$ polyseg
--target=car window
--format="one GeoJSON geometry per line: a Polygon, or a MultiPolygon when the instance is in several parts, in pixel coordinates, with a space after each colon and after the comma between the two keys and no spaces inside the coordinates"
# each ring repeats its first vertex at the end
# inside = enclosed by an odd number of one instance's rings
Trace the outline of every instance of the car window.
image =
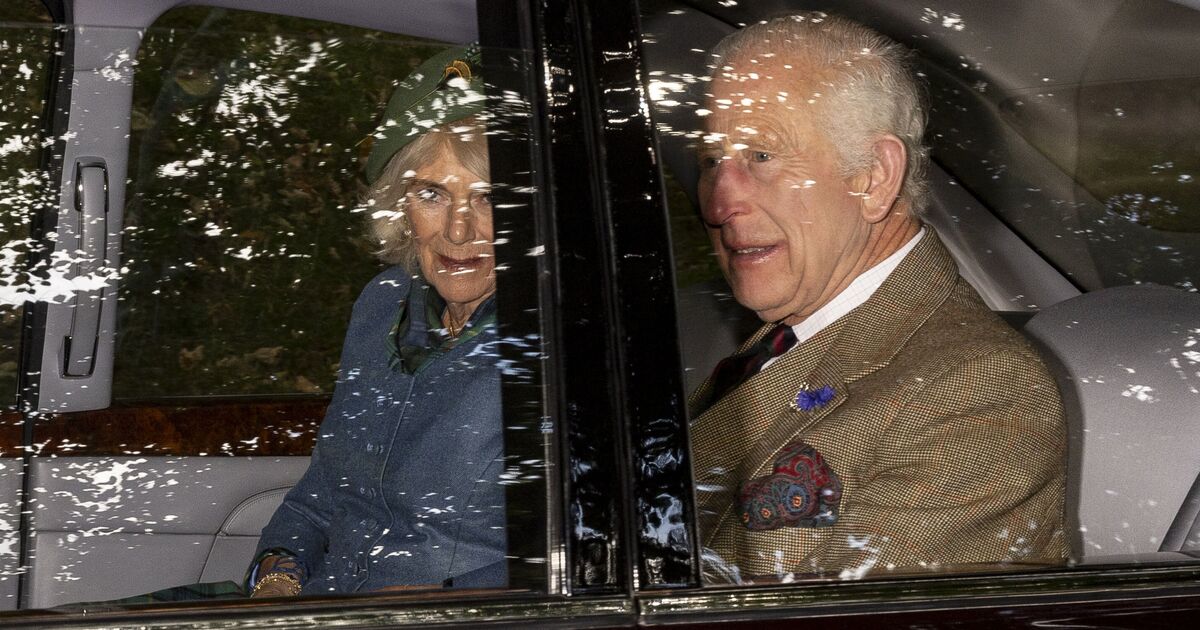
{"type": "Polygon", "coordinates": [[[1196,25],[1197,11],[1182,4],[1165,1],[1126,6],[1094,16],[1076,40],[1090,49],[1058,63],[1020,68],[1036,80],[1011,82],[988,76],[1018,68],[959,67],[933,70],[934,126],[930,139],[947,168],[1077,284],[1089,289],[1150,282],[1195,291],[1200,251],[1196,150],[1197,128],[1194,121],[1195,60],[1200,51],[1184,33],[1196,25]],[[989,136],[1013,134],[1009,143],[987,142],[989,136]],[[983,111],[994,124],[972,125],[983,111]],[[1037,159],[1054,168],[1030,167],[1037,159]]]}
{"type": "Polygon", "coordinates": [[[17,387],[17,369],[22,307],[32,286],[28,280],[26,267],[32,243],[28,240],[33,206],[46,201],[40,197],[46,189],[39,167],[45,87],[51,60],[53,33],[48,23],[50,18],[40,3],[24,0],[6,4],[0,11],[0,75],[6,77],[0,87],[0,187],[4,192],[0,200],[0,409],[14,407],[17,387]]]}
{"type": "Polygon", "coordinates": [[[463,28],[430,28],[413,35],[375,30],[365,16],[325,19],[191,6],[168,11],[144,29],[79,25],[66,31],[84,60],[71,79],[71,131],[62,135],[68,192],[61,215],[39,208],[38,191],[53,190],[35,152],[48,61],[33,54],[37,31],[0,32],[3,71],[3,171],[0,339],[0,386],[15,391],[23,290],[38,283],[22,267],[31,214],[59,215],[57,239],[79,238],[80,246],[50,257],[70,282],[55,303],[39,295],[33,325],[47,338],[26,349],[28,372],[41,351],[58,383],[56,404],[43,386],[39,403],[51,412],[26,417],[29,446],[27,518],[12,520],[12,556],[26,561],[6,608],[39,608],[105,601],[115,605],[246,596],[244,579],[255,555],[300,557],[309,593],[448,588],[547,590],[548,505],[507,501],[508,493],[545,498],[546,449],[556,430],[546,417],[538,283],[543,257],[512,261],[542,247],[532,217],[539,209],[524,81],[529,70],[525,50],[464,44],[463,28]],[[395,145],[397,121],[440,135],[405,170],[388,162],[368,176],[373,153],[395,145]],[[80,321],[97,310],[94,347],[80,341],[80,321]],[[66,305],[69,336],[53,338],[55,308],[66,305]],[[87,240],[96,224],[106,240],[95,267],[87,240]],[[437,119],[456,102],[471,103],[471,118],[437,119]],[[111,388],[111,401],[75,403],[93,387],[111,388]],[[105,202],[97,217],[80,210],[98,190],[105,202]],[[11,69],[34,76],[25,87],[8,80],[11,69]],[[267,525],[278,545],[256,549],[267,525]],[[424,111],[395,106],[419,95],[424,111]],[[301,528],[323,544],[296,544],[301,528]],[[448,55],[428,76],[413,71],[448,55]]]}
{"type": "Polygon", "coordinates": [[[23,311],[27,302],[34,299],[40,286],[32,280],[30,266],[38,251],[37,243],[31,237],[31,222],[38,208],[47,204],[48,177],[42,172],[45,94],[57,38],[45,8],[36,2],[23,0],[0,5],[0,104],[0,285],[0,524],[0,610],[15,607],[19,594],[20,566],[21,476],[22,428],[20,413],[16,412],[23,311]]]}
{"type": "MultiPolygon", "coordinates": [[[[1071,3],[1023,6],[1020,21],[998,10],[966,10],[957,3],[867,2],[838,6],[838,15],[860,22],[914,50],[915,71],[928,90],[929,200],[921,217],[924,239],[937,238],[982,304],[980,317],[994,323],[1042,364],[1039,389],[1054,388],[1065,406],[1056,419],[1056,435],[1027,452],[1052,463],[1062,484],[1057,562],[1128,563],[1134,553],[1157,553],[1161,561],[1186,561],[1178,547],[1199,470],[1193,448],[1171,447],[1181,430],[1191,436],[1200,420],[1193,411],[1198,373],[1192,354],[1200,317],[1194,275],[1197,267],[1196,126],[1194,31],[1200,12],[1178,2],[1124,3],[1077,23],[1062,17],[1080,10],[1071,3]],[[1131,429],[1163,456],[1145,476],[1153,490],[1133,500],[1124,481],[1101,470],[1119,457],[1105,445],[1131,429]],[[1116,327],[1137,329],[1128,342],[1105,343],[1116,327]],[[1031,41],[1017,50],[1001,42],[1031,41]]],[[[805,332],[805,316],[771,317],[750,308],[758,286],[744,279],[742,305],[712,249],[724,249],[726,258],[767,257],[795,214],[819,210],[747,195],[765,189],[770,161],[809,159],[772,153],[772,128],[707,122],[731,112],[785,103],[792,111],[814,110],[837,89],[831,81],[798,95],[784,88],[762,99],[753,83],[793,60],[779,48],[761,56],[728,57],[760,69],[714,64],[713,47],[743,26],[822,8],[802,0],[754,8],[741,2],[643,2],[645,88],[653,105],[674,259],[681,360],[689,396],[698,524],[708,583],[772,583],[824,578],[850,579],[1012,567],[1010,559],[958,567],[952,558],[909,566],[887,560],[886,548],[917,522],[926,532],[938,529],[935,504],[960,496],[950,473],[922,482],[920,461],[937,468],[958,458],[958,446],[933,454],[917,442],[890,453],[904,423],[871,438],[862,433],[871,415],[855,404],[909,377],[898,367],[905,354],[860,356],[831,377],[827,370],[840,345],[805,359],[806,348],[841,338],[868,354],[877,325],[863,323],[877,303],[860,301],[824,321],[794,345],[783,329],[805,332]],[[882,527],[871,515],[902,503],[906,488],[923,497],[921,508],[882,527]],[[876,463],[896,454],[897,466],[850,471],[853,452],[880,450],[876,463]],[[867,498],[827,509],[822,498],[899,483],[867,498]],[[714,74],[745,87],[716,95],[714,74]],[[806,522],[790,514],[800,505],[821,507],[806,522]],[[835,547],[854,562],[824,564],[835,547]],[[851,426],[827,419],[865,414],[851,426]],[[702,217],[705,176],[712,205],[702,217]],[[782,356],[770,356],[771,347],[794,348],[782,356]],[[871,380],[886,373],[888,386],[871,380]]],[[[998,527],[995,540],[1010,540],[1013,554],[1037,544],[1036,519],[1025,519],[1023,531],[998,527]]],[[[791,190],[820,189],[822,181],[798,176],[792,171],[791,190]]],[[[751,263],[727,262],[728,277],[752,278],[751,263]]],[[[943,446],[952,443],[953,429],[946,423],[936,432],[943,446]]],[[[935,325],[933,319],[911,331],[917,340],[935,325]]],[[[846,128],[819,117],[835,135],[846,128]]],[[[972,399],[965,393],[949,397],[954,405],[972,399]]],[[[800,21],[834,19],[808,12],[800,21]]],[[[783,283],[762,281],[762,294],[783,283]]]]}
{"type": "Polygon", "coordinates": [[[258,14],[195,8],[167,12],[146,34],[138,53],[134,84],[122,278],[113,382],[116,399],[225,394],[317,394],[331,392],[351,304],[363,284],[382,270],[364,230],[368,209],[360,201],[366,186],[358,164],[377,117],[398,77],[438,50],[435,42],[400,36],[370,36],[360,29],[278,18],[264,21],[258,14]],[[314,308],[313,295],[322,295],[330,307],[314,308]]]}

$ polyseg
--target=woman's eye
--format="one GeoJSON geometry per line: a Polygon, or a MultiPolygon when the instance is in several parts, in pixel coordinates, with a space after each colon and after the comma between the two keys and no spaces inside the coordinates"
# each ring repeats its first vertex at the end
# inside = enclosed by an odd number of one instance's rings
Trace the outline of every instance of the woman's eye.
{"type": "Polygon", "coordinates": [[[699,159],[699,167],[702,169],[714,169],[720,164],[721,158],[718,156],[710,155],[708,156],[701,156],[699,159]]]}
{"type": "Polygon", "coordinates": [[[441,191],[434,188],[422,188],[416,191],[415,195],[418,200],[428,203],[438,203],[442,197],[441,191]]]}
{"type": "Polygon", "coordinates": [[[764,162],[769,161],[772,157],[770,153],[763,151],[751,151],[749,155],[752,162],[764,162]]]}

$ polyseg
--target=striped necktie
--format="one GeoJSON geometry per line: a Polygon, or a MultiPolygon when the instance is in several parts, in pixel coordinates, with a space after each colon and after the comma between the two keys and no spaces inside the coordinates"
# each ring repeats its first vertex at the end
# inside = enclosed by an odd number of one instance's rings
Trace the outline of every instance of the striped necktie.
{"type": "Polygon", "coordinates": [[[697,407],[696,416],[702,413],[739,385],[762,369],[763,365],[772,359],[782,354],[795,345],[797,339],[791,326],[781,323],[774,327],[755,344],[743,352],[728,357],[719,362],[710,377],[711,385],[708,396],[703,403],[697,407]]]}

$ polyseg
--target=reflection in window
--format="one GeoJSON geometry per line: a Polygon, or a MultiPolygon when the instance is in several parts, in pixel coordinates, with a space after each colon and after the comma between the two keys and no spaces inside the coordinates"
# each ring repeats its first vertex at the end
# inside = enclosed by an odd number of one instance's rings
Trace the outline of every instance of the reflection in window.
{"type": "Polygon", "coordinates": [[[190,7],[169,13],[147,32],[137,59],[130,149],[130,192],[127,206],[114,395],[120,399],[206,394],[330,393],[350,307],[362,286],[381,268],[366,237],[367,216],[360,202],[364,189],[360,164],[379,113],[396,81],[437,48],[419,40],[298,19],[190,7]]]}
{"type": "MultiPolygon", "coordinates": [[[[529,557],[529,566],[545,567],[544,548],[505,544],[510,519],[545,529],[546,506],[536,503],[509,511],[508,488],[544,481],[545,432],[523,430],[527,443],[508,442],[510,425],[543,423],[541,377],[536,285],[525,274],[514,282],[522,291],[503,294],[530,319],[517,323],[491,300],[470,322],[440,318],[465,297],[447,288],[444,305],[397,256],[380,261],[381,236],[367,228],[421,206],[437,217],[458,219],[457,199],[481,216],[467,246],[434,252],[444,278],[460,289],[473,268],[495,286],[496,274],[542,273],[543,257],[498,265],[516,255],[500,243],[521,243],[520,252],[541,251],[535,233],[513,233],[533,224],[530,196],[540,185],[511,174],[529,174],[525,103],[519,91],[503,91],[503,109],[485,102],[494,85],[476,85],[479,127],[467,131],[474,143],[470,166],[480,179],[488,172],[490,149],[509,146],[500,181],[444,182],[443,160],[421,153],[413,167],[390,172],[382,193],[362,171],[379,142],[381,115],[401,80],[445,44],[280,16],[186,7],[168,14],[143,34],[134,76],[127,203],[122,244],[113,407],[45,415],[30,429],[37,444],[28,478],[39,494],[30,531],[22,532],[31,563],[22,606],[41,607],[133,596],[116,604],[240,595],[263,528],[279,512],[273,547],[296,545],[285,528],[315,515],[293,509],[315,488],[325,502],[307,558],[331,541],[330,562],[312,568],[341,571],[338,593],[396,588],[504,587],[509,553],[529,557]],[[425,574],[411,579],[383,571],[408,560],[425,574]],[[502,239],[491,234],[492,212],[507,228],[502,239]],[[388,199],[420,174],[422,187],[388,199]],[[500,393],[511,381],[523,385],[516,396],[500,393]],[[301,497],[278,507],[291,486],[301,497]],[[519,331],[512,340],[498,337],[505,326],[519,331]],[[207,586],[170,589],[199,581],[207,586]]],[[[524,53],[496,52],[512,73],[524,53]]],[[[329,593],[325,576],[313,574],[311,593],[329,593]]],[[[424,223],[407,226],[430,243],[424,223]]],[[[111,28],[112,42],[132,32],[111,28]]]]}
{"type": "Polygon", "coordinates": [[[14,412],[18,382],[22,313],[25,302],[33,299],[38,287],[28,272],[29,259],[37,253],[30,239],[30,223],[34,215],[52,201],[48,195],[53,188],[38,167],[42,158],[42,119],[55,34],[47,24],[50,20],[43,6],[34,0],[19,0],[0,4],[0,610],[15,608],[17,604],[21,534],[20,530],[22,467],[21,460],[21,416],[14,412]]]}
{"type": "Polygon", "coordinates": [[[0,409],[13,405],[16,390],[22,306],[35,289],[26,271],[33,245],[29,240],[29,224],[33,214],[50,201],[46,196],[51,189],[40,170],[42,114],[54,33],[44,24],[50,20],[40,3],[32,0],[6,2],[0,9],[0,102],[0,409]]]}
{"type": "Polygon", "coordinates": [[[1200,233],[1200,164],[1200,109],[1195,98],[1200,92],[1200,79],[1155,80],[1083,87],[1079,93],[1081,147],[1077,178],[1084,187],[1112,213],[1140,225],[1164,232],[1200,233]]]}
{"type": "MultiPolygon", "coordinates": [[[[1194,403],[1196,361],[1186,356],[1195,342],[1195,273],[1200,267],[1196,142],[1195,30],[1199,13],[1175,3],[1140,3],[1115,9],[1087,36],[1105,45],[1078,46],[1087,59],[1042,59],[1062,52],[1035,46],[1015,56],[990,44],[1009,22],[985,20],[986,12],[940,14],[932,8],[883,16],[847,6],[844,10],[918,50],[932,99],[928,138],[936,162],[926,229],[940,231],[962,271],[988,298],[989,279],[1011,272],[1034,289],[1043,281],[1066,287],[1024,304],[1050,311],[1025,330],[1058,365],[1048,370],[1024,338],[979,308],[972,325],[965,310],[954,321],[974,331],[965,339],[950,331],[930,357],[982,351],[971,345],[993,333],[1031,360],[1020,371],[1032,380],[958,416],[937,416],[940,404],[967,405],[998,379],[963,387],[941,402],[923,389],[941,451],[928,451],[932,442],[906,442],[903,421],[868,437],[870,397],[916,374],[876,356],[862,374],[847,379],[843,403],[838,377],[828,391],[811,385],[825,358],[802,358],[842,324],[838,339],[870,353],[869,303],[858,305],[800,344],[793,375],[746,363],[760,393],[786,381],[792,389],[774,392],[795,412],[820,416],[810,422],[778,411],[774,397],[745,394],[719,411],[711,399],[693,397],[691,433],[701,538],[711,542],[707,578],[718,582],[836,577],[847,579],[946,569],[957,563],[1005,567],[1058,563],[1076,555],[1124,561],[1122,553],[1157,552],[1195,475],[1190,447],[1169,456],[1184,465],[1183,483],[1152,482],[1152,493],[1129,496],[1130,483],[1097,471],[1120,458],[1112,444],[1132,426],[1159,426],[1144,437],[1166,453],[1194,403]],[[1007,408],[1005,436],[1040,437],[1020,445],[1022,480],[1043,476],[1019,501],[1042,502],[1041,516],[1019,517],[1024,507],[1003,510],[1009,525],[993,530],[973,525],[938,542],[906,545],[930,556],[916,563],[887,553],[943,526],[1008,492],[976,445],[962,448],[957,418],[969,417],[994,428],[1000,408],[1007,408]],[[795,525],[793,510],[812,504],[792,470],[855,467],[856,441],[883,450],[867,467],[848,473],[832,495],[860,494],[834,522],[795,525]],[[1086,323],[1093,303],[1137,340],[1090,352],[1115,330],[1086,323]],[[1153,282],[1177,288],[1079,296],[1064,275],[1084,290],[1153,282]],[[932,515],[985,486],[997,491],[941,517],[932,515]],[[1057,412],[1059,393],[1082,396],[1066,414],[1057,412]],[[785,439],[770,441],[775,434],[802,437],[822,458],[785,439]],[[900,452],[899,464],[870,470],[900,452]],[[989,539],[963,543],[986,529],[989,539]],[[840,404],[829,416],[813,410],[840,404]],[[965,452],[972,463],[953,470],[965,452]],[[987,559],[970,555],[991,546],[987,559]],[[872,380],[892,370],[887,384],[872,380]],[[1046,491],[1058,483],[1068,492],[1046,491]]],[[[702,273],[706,242],[695,238],[698,221],[684,221],[697,204],[696,169],[723,174],[720,192],[730,214],[764,211],[776,222],[789,222],[809,207],[795,202],[785,211],[752,196],[770,185],[770,163],[806,164],[809,155],[793,148],[736,115],[786,102],[796,112],[834,93],[795,80],[786,92],[754,87],[764,76],[782,73],[771,54],[725,60],[738,85],[705,102],[720,79],[705,77],[706,54],[725,33],[776,16],[742,4],[701,12],[679,2],[643,3],[648,94],[653,102],[670,213],[678,292],[680,345],[690,391],[705,392],[700,381],[723,382],[718,362],[748,338],[728,304],[728,288],[702,273]],[[696,165],[694,155],[712,134],[712,154],[731,161],[696,165]]],[[[773,234],[776,223],[747,221],[721,235],[744,243],[747,257],[762,249],[751,234],[773,234]]],[[[786,327],[762,331],[762,344],[745,343],[745,360],[774,345],[787,347],[786,327]]],[[[823,117],[834,142],[854,134],[823,117]]],[[[905,292],[908,300],[929,286],[927,274],[905,292]]],[[[938,327],[935,315],[906,344],[938,327]]],[[[729,378],[731,393],[751,381],[729,378]]],[[[785,354],[766,365],[784,365],[785,354]]]]}
{"type": "Polygon", "coordinates": [[[1122,5],[1094,27],[1072,34],[1072,48],[1080,50],[1078,76],[1053,76],[1012,86],[987,75],[990,67],[929,67],[933,96],[930,138],[942,164],[1082,288],[1090,290],[1139,283],[1158,283],[1195,292],[1200,277],[1200,162],[1197,158],[1200,141],[1200,106],[1196,97],[1200,84],[1194,75],[1200,52],[1191,35],[1200,24],[1200,11],[1174,3],[1164,1],[1122,5]]]}

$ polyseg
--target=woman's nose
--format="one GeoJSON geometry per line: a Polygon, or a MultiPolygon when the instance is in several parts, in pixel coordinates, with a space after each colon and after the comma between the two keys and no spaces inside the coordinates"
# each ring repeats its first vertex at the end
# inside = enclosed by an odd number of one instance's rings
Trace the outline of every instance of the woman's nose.
{"type": "Polygon", "coordinates": [[[466,202],[453,204],[448,214],[445,235],[446,240],[456,245],[462,245],[475,240],[474,213],[466,202]]]}

